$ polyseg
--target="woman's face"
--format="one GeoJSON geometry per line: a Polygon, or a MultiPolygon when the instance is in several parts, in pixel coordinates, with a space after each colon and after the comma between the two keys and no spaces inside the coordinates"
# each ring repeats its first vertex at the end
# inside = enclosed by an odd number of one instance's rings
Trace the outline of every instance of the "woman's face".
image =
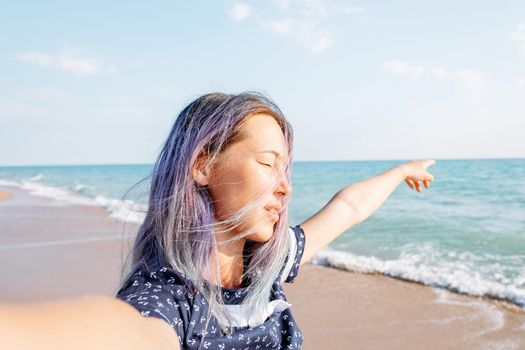
{"type": "Polygon", "coordinates": [[[273,234],[275,224],[279,218],[278,214],[282,207],[284,197],[291,194],[292,188],[286,178],[285,171],[287,145],[280,127],[274,118],[265,114],[257,114],[250,117],[245,121],[235,142],[228,146],[214,162],[210,169],[208,176],[208,189],[213,200],[217,220],[225,219],[236,212],[254,199],[261,199],[263,203],[250,211],[250,216],[231,232],[228,238],[236,235],[259,224],[258,230],[246,238],[260,242],[267,242],[273,234]]]}

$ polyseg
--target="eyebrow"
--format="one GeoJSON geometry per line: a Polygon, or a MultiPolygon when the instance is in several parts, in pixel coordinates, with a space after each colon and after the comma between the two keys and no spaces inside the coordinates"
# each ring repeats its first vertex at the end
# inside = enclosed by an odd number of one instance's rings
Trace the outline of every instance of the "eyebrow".
{"type": "Polygon", "coordinates": [[[258,152],[261,153],[273,153],[278,158],[282,158],[282,155],[278,152],[274,150],[265,150],[263,151],[258,152]]]}

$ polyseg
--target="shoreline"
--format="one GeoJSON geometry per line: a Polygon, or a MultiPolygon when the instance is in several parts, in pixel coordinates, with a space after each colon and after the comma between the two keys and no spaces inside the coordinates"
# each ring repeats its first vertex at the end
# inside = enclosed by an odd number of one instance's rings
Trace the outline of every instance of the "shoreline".
{"type": "MultiPolygon", "coordinates": [[[[486,297],[474,297],[378,273],[361,273],[305,263],[301,268],[295,282],[284,286],[298,324],[304,334],[304,349],[344,349],[350,347],[362,349],[387,348],[391,349],[448,348],[516,349],[525,347],[525,310],[508,302],[486,297]]],[[[123,261],[137,225],[110,217],[109,213],[102,207],[64,204],[57,200],[36,196],[16,187],[0,186],[0,193],[9,193],[0,202],[0,264],[5,267],[0,274],[4,281],[0,287],[0,301],[20,303],[53,300],[89,294],[113,295],[119,279],[123,261]]]]}
{"type": "Polygon", "coordinates": [[[0,201],[0,264],[3,268],[0,272],[0,278],[5,282],[0,285],[0,302],[18,302],[22,303],[48,301],[79,296],[85,294],[99,294],[110,295],[115,292],[116,285],[120,278],[125,257],[137,224],[123,222],[110,216],[104,208],[90,205],[74,205],[49,198],[32,195],[28,191],[14,187],[1,185],[0,192],[10,192],[12,198],[0,201]]]}
{"type": "Polygon", "coordinates": [[[413,280],[397,276],[393,276],[381,273],[382,272],[372,272],[366,273],[353,271],[342,268],[336,266],[317,264],[311,264],[313,265],[333,269],[344,272],[351,273],[374,276],[379,276],[403,282],[443,291],[457,295],[468,297],[477,300],[485,300],[483,301],[498,303],[505,307],[518,310],[525,312],[525,306],[522,306],[515,302],[503,298],[492,296],[485,295],[479,296],[472,295],[461,291],[440,286],[436,286],[413,280]]]}

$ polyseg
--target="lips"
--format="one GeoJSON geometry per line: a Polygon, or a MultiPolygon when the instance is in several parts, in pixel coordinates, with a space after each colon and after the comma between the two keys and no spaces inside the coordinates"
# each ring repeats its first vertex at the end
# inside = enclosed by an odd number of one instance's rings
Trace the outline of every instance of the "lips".
{"type": "Polygon", "coordinates": [[[268,206],[264,208],[272,217],[272,218],[274,221],[278,221],[279,219],[279,214],[280,214],[282,210],[282,206],[278,205],[273,205],[275,206],[268,206]]]}
{"type": "Polygon", "coordinates": [[[279,215],[280,214],[282,210],[282,206],[278,205],[274,205],[272,206],[266,206],[264,209],[275,215],[279,215]]]}

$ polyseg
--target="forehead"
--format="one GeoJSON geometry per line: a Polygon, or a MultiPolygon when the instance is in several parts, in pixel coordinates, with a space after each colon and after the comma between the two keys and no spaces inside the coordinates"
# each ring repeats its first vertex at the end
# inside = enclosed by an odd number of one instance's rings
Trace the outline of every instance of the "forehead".
{"type": "MultiPolygon", "coordinates": [[[[283,156],[285,155],[286,149],[285,139],[282,131],[278,123],[272,116],[265,114],[255,114],[247,119],[242,126],[239,132],[238,142],[240,147],[249,150],[258,152],[267,151],[273,151],[283,156]]],[[[270,152],[266,154],[271,154],[274,152],[270,152]]]]}

